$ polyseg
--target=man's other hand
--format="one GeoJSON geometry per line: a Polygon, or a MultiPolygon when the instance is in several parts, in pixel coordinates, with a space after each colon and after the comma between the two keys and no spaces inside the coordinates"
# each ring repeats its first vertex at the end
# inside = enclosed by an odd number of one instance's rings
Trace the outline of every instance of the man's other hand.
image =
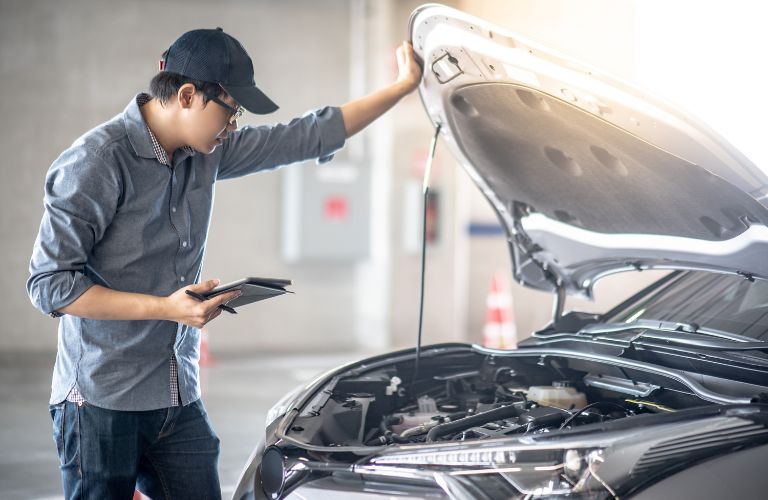
{"type": "Polygon", "coordinates": [[[404,41],[396,50],[396,55],[398,67],[398,73],[397,82],[403,85],[405,94],[412,92],[418,85],[422,76],[422,69],[416,59],[414,51],[411,43],[404,41]]]}
{"type": "Polygon", "coordinates": [[[187,286],[176,291],[165,299],[167,315],[167,319],[197,328],[202,328],[208,323],[220,315],[222,310],[219,306],[241,295],[239,290],[225,293],[204,301],[200,301],[187,294],[187,290],[203,295],[218,286],[220,282],[217,278],[200,283],[187,286]]]}

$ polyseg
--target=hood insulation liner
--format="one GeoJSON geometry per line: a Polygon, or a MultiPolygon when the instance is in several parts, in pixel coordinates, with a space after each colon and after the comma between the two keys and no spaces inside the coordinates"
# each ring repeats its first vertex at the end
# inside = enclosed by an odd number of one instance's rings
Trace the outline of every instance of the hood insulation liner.
{"type": "Polygon", "coordinates": [[[755,223],[768,226],[768,210],[746,194],[721,178],[698,166],[649,144],[636,136],[572,105],[536,90],[508,83],[478,83],[456,89],[446,104],[447,118],[460,148],[502,203],[514,214],[513,204],[521,203],[550,218],[584,229],[601,233],[665,235],[717,241],[733,238],[755,223]]]}

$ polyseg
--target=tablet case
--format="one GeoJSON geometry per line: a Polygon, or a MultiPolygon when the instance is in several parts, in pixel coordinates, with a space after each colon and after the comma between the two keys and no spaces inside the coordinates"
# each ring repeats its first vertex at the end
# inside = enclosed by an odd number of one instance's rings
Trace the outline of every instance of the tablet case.
{"type": "Polygon", "coordinates": [[[295,293],[285,289],[285,287],[291,285],[292,281],[288,279],[260,278],[249,277],[237,281],[221,285],[202,295],[207,299],[211,298],[223,293],[234,290],[242,290],[242,295],[226,303],[230,307],[234,308],[280,295],[288,293],[295,293]]]}

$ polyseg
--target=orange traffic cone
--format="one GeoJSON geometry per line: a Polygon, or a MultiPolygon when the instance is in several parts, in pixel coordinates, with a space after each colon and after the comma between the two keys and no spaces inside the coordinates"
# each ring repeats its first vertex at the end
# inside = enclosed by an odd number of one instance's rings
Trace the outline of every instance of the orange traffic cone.
{"type": "Polygon", "coordinates": [[[200,342],[200,355],[199,364],[201,367],[214,365],[215,361],[209,349],[207,334],[207,329],[201,329],[200,342]]]}
{"type": "Polygon", "coordinates": [[[505,281],[504,274],[498,272],[493,275],[490,289],[486,303],[487,308],[486,321],[484,326],[482,343],[485,347],[496,348],[517,348],[517,333],[514,318],[512,298],[505,281]]]}

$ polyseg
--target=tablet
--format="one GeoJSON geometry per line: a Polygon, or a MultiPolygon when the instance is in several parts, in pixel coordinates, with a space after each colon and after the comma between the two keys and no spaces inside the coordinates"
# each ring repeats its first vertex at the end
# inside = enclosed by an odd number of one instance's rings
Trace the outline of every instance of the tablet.
{"type": "Polygon", "coordinates": [[[292,285],[292,280],[287,279],[251,277],[247,277],[236,281],[220,285],[203,295],[208,298],[233,290],[238,289],[244,284],[284,289],[284,287],[292,285]]]}
{"type": "Polygon", "coordinates": [[[283,288],[292,284],[292,280],[286,279],[248,277],[226,284],[221,285],[202,295],[207,299],[214,297],[223,293],[235,290],[239,290],[243,293],[238,297],[227,302],[227,305],[234,308],[251,303],[287,293],[294,293],[283,288]]]}

